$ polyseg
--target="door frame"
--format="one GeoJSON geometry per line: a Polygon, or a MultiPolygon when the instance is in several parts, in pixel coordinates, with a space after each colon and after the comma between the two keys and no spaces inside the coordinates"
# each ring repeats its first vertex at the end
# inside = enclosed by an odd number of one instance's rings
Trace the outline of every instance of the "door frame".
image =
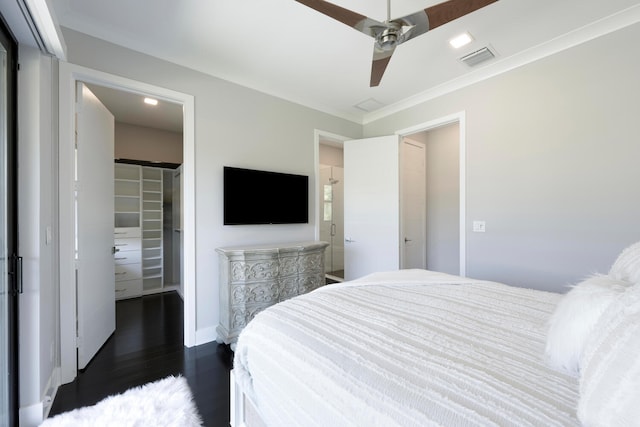
{"type": "Polygon", "coordinates": [[[466,276],[466,127],[465,110],[456,113],[396,131],[395,134],[402,138],[408,137],[412,134],[435,129],[449,124],[458,123],[459,129],[459,230],[459,276],[466,276]]]}
{"type": "Polygon", "coordinates": [[[74,143],[75,115],[75,93],[77,81],[104,86],[119,90],[151,96],[158,99],[183,104],[183,174],[184,192],[182,196],[182,203],[184,244],[183,248],[184,268],[182,274],[184,305],[184,346],[191,347],[196,345],[196,324],[195,229],[195,107],[194,96],[65,62],[59,62],[59,73],[59,202],[60,310],[61,383],[69,383],[77,376],[76,342],[76,314],[75,233],[74,194],[75,186],[75,164],[74,143]]]}
{"type": "MultiPolygon", "coordinates": [[[[459,234],[459,276],[466,276],[466,112],[463,110],[458,112],[429,121],[417,124],[410,127],[398,130],[394,133],[402,138],[419,132],[432,130],[436,128],[458,122],[459,130],[459,234]]],[[[318,182],[320,178],[319,167],[319,147],[321,138],[325,138],[340,144],[353,138],[348,137],[316,129],[314,129],[314,137],[315,181],[318,182]]],[[[319,220],[319,209],[315,208],[315,239],[319,240],[320,235],[319,220]]],[[[314,192],[314,199],[317,203],[319,195],[317,185],[315,185],[314,192]]]]}

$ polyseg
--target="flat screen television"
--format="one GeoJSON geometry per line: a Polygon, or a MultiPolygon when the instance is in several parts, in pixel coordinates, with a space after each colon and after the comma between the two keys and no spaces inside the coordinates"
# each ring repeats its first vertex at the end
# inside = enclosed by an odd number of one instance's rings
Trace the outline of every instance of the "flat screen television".
{"type": "Polygon", "coordinates": [[[309,208],[308,203],[309,194],[308,183],[308,176],[284,173],[238,168],[225,166],[223,174],[224,208],[223,220],[225,225],[268,224],[297,224],[308,223],[309,208]]]}

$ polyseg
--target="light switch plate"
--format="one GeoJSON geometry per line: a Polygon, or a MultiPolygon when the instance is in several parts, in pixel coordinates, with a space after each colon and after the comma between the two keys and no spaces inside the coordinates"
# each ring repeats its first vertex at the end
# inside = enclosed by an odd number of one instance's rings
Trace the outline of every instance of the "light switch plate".
{"type": "Polygon", "coordinates": [[[486,226],[485,221],[473,221],[473,232],[480,232],[484,233],[486,230],[486,226]]]}

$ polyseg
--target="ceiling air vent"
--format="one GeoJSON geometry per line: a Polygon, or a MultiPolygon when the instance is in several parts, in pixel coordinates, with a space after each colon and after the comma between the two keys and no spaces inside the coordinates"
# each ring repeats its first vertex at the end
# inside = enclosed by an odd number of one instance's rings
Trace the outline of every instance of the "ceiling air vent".
{"type": "Polygon", "coordinates": [[[363,101],[353,106],[356,108],[361,110],[365,112],[371,112],[383,107],[385,105],[373,98],[369,98],[369,99],[363,101]]]}
{"type": "Polygon", "coordinates": [[[487,47],[485,47],[464,56],[460,58],[460,61],[471,67],[494,58],[495,58],[495,54],[487,47]]]}

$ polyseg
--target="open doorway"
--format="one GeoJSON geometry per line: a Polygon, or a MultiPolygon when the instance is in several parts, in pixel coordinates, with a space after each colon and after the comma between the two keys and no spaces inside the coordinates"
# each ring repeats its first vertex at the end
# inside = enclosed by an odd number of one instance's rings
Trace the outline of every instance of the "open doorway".
{"type": "Polygon", "coordinates": [[[424,146],[425,174],[425,195],[424,202],[426,206],[425,225],[425,263],[427,269],[463,276],[466,274],[466,232],[465,228],[466,218],[466,154],[465,113],[461,112],[395,132],[405,140],[424,146]]]}
{"type": "Polygon", "coordinates": [[[318,199],[320,240],[330,243],[325,252],[325,275],[328,280],[340,282],[344,280],[344,171],[342,145],[329,141],[324,140],[320,142],[319,153],[319,201],[318,199]]]}
{"type": "Polygon", "coordinates": [[[344,182],[343,142],[349,138],[321,131],[315,131],[316,159],[316,239],[330,243],[325,252],[325,276],[328,283],[344,282],[344,182]]]}
{"type": "Polygon", "coordinates": [[[180,181],[183,158],[183,128],[182,105],[174,102],[162,101],[114,88],[93,84],[86,84],[91,91],[114,116],[114,199],[115,279],[116,300],[175,290],[183,297],[180,267],[181,251],[180,230],[180,181]]]}
{"type": "MultiPolygon", "coordinates": [[[[459,215],[460,207],[459,122],[454,122],[404,136],[403,142],[408,146],[415,147],[410,155],[403,156],[403,180],[402,205],[403,209],[402,218],[403,229],[411,228],[418,229],[420,235],[409,239],[404,236],[404,244],[418,249],[422,264],[421,268],[459,275],[460,233],[459,215]],[[409,191],[416,185],[410,186],[412,180],[420,180],[419,193],[409,191]],[[419,159],[424,166],[421,170],[408,167],[411,162],[415,163],[419,159]],[[420,219],[420,224],[415,224],[416,218],[420,219]]],[[[409,253],[404,256],[403,268],[411,268],[418,265],[417,260],[408,265],[412,258],[409,253]]]]}
{"type": "MultiPolygon", "coordinates": [[[[394,147],[387,158],[393,161],[387,172],[399,178],[399,144],[405,140],[412,140],[419,143],[410,145],[417,146],[424,145],[421,139],[426,138],[424,142],[441,139],[442,133],[449,133],[450,138],[444,143],[448,148],[446,174],[439,177],[440,181],[445,180],[448,185],[445,208],[440,207],[440,212],[429,214],[429,208],[438,208],[437,189],[431,191],[435,194],[429,195],[429,180],[443,188],[442,183],[428,177],[429,173],[440,175],[441,171],[436,167],[430,167],[429,162],[439,163],[444,157],[436,150],[430,154],[424,149],[425,166],[431,169],[425,176],[424,204],[426,205],[425,223],[426,235],[424,241],[426,264],[426,269],[443,270],[462,276],[466,276],[466,151],[465,112],[460,112],[396,131],[385,147],[394,147]],[[447,244],[446,266],[434,257],[442,254],[433,249],[428,252],[429,245],[436,245],[442,237],[437,232],[429,233],[429,229],[435,230],[442,219],[442,211],[447,222],[447,228],[445,232],[447,244]],[[427,258],[426,251],[435,258],[427,258]],[[426,201],[431,197],[431,202],[426,201]]],[[[322,143],[326,140],[329,146],[335,145],[342,148],[344,170],[344,183],[349,180],[349,165],[345,156],[346,146],[352,142],[359,144],[358,140],[346,143],[350,138],[315,130],[316,158],[317,207],[316,212],[316,239],[328,241],[321,232],[324,209],[324,185],[330,176],[324,164],[320,162],[320,150],[322,143]]],[[[387,241],[380,245],[367,245],[345,234],[341,242],[347,242],[356,258],[366,260],[375,259],[371,254],[364,253],[362,249],[388,250],[389,252],[405,243],[404,239],[413,240],[405,235],[400,240],[401,226],[397,226],[390,234],[392,242],[387,241]]],[[[381,216],[390,221],[394,218],[400,223],[401,208],[381,216]]],[[[388,268],[402,268],[403,260],[398,254],[388,268]]],[[[399,186],[395,184],[389,191],[393,192],[393,200],[400,200],[399,186]]],[[[354,267],[346,256],[344,262],[346,271],[354,267]]],[[[365,152],[371,154],[371,150],[377,150],[377,144],[367,144],[368,148],[365,152]]],[[[343,202],[346,207],[351,199],[347,194],[343,202]]],[[[376,210],[382,206],[377,200],[372,209],[376,210]]],[[[345,207],[344,214],[345,229],[347,221],[346,216],[349,210],[345,207]]],[[[365,233],[365,235],[379,235],[379,232],[365,233]]],[[[371,272],[372,268],[365,268],[361,271],[371,272]]],[[[405,201],[410,203],[415,200],[410,197],[405,201]]],[[[356,156],[359,160],[364,157],[362,153],[356,156]]],[[[376,265],[372,269],[378,271],[380,266],[376,265]]],[[[376,137],[368,140],[381,139],[387,137],[376,137]]]]}
{"type": "Polygon", "coordinates": [[[182,207],[181,228],[181,236],[183,251],[182,283],[184,284],[184,344],[189,347],[196,344],[195,299],[195,174],[194,97],[190,95],[66,63],[61,63],[59,75],[60,83],[59,109],[60,117],[59,162],[60,262],[60,347],[61,351],[60,368],[60,383],[70,383],[77,375],[76,352],[76,327],[77,317],[75,307],[77,299],[74,230],[75,226],[74,203],[74,173],[76,165],[74,140],[76,84],[80,82],[122,90],[176,103],[181,105],[184,126],[183,135],[183,160],[180,203],[182,207]]]}

